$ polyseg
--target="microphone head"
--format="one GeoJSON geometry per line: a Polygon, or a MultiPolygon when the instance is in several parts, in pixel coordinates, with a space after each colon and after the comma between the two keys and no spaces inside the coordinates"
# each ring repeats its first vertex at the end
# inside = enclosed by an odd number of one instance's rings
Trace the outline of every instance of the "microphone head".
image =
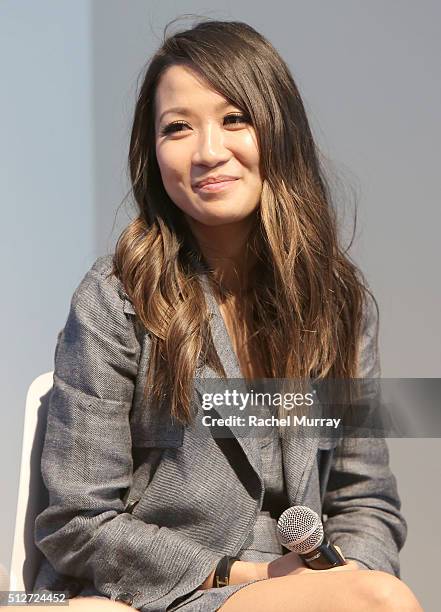
{"type": "Polygon", "coordinates": [[[299,554],[306,554],[315,549],[322,543],[324,536],[323,526],[320,518],[316,512],[309,508],[304,506],[292,506],[283,512],[279,518],[277,527],[280,541],[286,548],[299,554]]]}

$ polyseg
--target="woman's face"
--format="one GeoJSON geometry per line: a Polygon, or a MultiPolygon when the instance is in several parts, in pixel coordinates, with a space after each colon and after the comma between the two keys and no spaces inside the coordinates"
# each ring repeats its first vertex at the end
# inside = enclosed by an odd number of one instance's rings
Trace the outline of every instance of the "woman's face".
{"type": "Polygon", "coordinates": [[[262,181],[259,168],[259,153],[255,131],[244,114],[221,95],[208,87],[190,68],[175,65],[168,68],[161,77],[156,91],[155,112],[156,154],[165,190],[176,205],[194,220],[205,225],[216,226],[241,221],[250,215],[259,205],[262,188],[262,181]],[[204,186],[198,183],[207,179],[218,181],[204,186]]]}

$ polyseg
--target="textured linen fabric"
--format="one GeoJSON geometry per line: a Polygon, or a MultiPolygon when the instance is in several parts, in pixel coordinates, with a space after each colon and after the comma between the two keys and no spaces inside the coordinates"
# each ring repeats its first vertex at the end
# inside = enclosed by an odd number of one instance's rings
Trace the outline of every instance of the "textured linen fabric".
{"type": "MultiPolygon", "coordinates": [[[[283,554],[284,550],[277,537],[277,518],[273,517],[279,512],[278,507],[274,512],[269,510],[259,512],[253,527],[245,544],[236,556],[242,561],[261,562],[270,562],[283,554]]],[[[282,459],[280,440],[278,434],[274,431],[263,439],[261,446],[262,472],[264,487],[263,507],[271,507],[271,502],[284,496],[284,483],[282,459]]],[[[185,600],[169,610],[180,610],[187,612],[209,612],[218,610],[230,596],[242,588],[258,580],[252,580],[240,585],[231,585],[227,587],[207,589],[197,593],[197,598],[185,600]]]]}
{"type": "MultiPolygon", "coordinates": [[[[256,521],[243,548],[236,556],[242,561],[269,562],[283,554],[283,548],[277,537],[277,520],[272,512],[262,510],[257,516],[256,521]]],[[[282,458],[280,440],[275,433],[264,438],[261,448],[262,466],[262,473],[265,489],[263,507],[270,507],[270,503],[284,494],[284,484],[282,458]]],[[[252,580],[238,585],[231,585],[227,587],[199,590],[182,599],[179,603],[168,608],[169,612],[176,610],[182,610],[182,612],[207,612],[214,611],[221,607],[230,596],[242,588],[257,581],[252,580]]],[[[96,589],[88,587],[82,590],[79,596],[98,596],[96,589]]]]}
{"type": "MultiPolygon", "coordinates": [[[[287,497],[284,478],[282,453],[280,439],[275,428],[271,428],[261,443],[261,451],[262,473],[264,484],[264,493],[262,509],[257,516],[256,521],[242,550],[237,555],[239,559],[246,561],[270,561],[288,551],[281,544],[277,536],[277,521],[280,515],[290,505],[287,497]]],[[[270,411],[266,410],[269,416],[270,411]]]]}
{"type": "MultiPolygon", "coordinates": [[[[115,599],[125,596],[132,606],[145,612],[157,612],[192,605],[189,611],[219,595],[197,589],[223,555],[245,554],[256,521],[267,524],[258,534],[268,531],[269,522],[261,512],[263,506],[265,471],[260,440],[244,436],[232,425],[232,438],[219,441],[209,434],[201,419],[200,401],[208,380],[219,376],[205,364],[198,369],[195,381],[194,405],[197,414],[193,422],[185,427],[171,420],[166,406],[151,406],[142,400],[151,344],[149,334],[138,325],[135,311],[119,280],[111,274],[111,256],[98,258],[74,293],[65,327],[59,334],[55,354],[54,383],[48,399],[48,413],[41,467],[50,502],[35,520],[35,543],[45,557],[34,582],[34,591],[66,589],[72,595],[87,592],[115,599]]],[[[336,440],[309,436],[300,430],[280,440],[288,505],[304,504],[325,516],[328,536],[343,549],[346,557],[357,560],[366,567],[399,575],[398,553],[407,535],[395,479],[389,468],[387,447],[383,438],[336,440]]],[[[205,289],[214,346],[229,379],[241,379],[240,367],[214,296],[205,289]]],[[[358,367],[360,377],[373,378],[380,375],[376,338],[378,318],[372,300],[366,300],[358,367]]],[[[229,410],[222,405],[215,410],[223,418],[229,417],[229,410]]],[[[225,589],[238,589],[244,585],[234,585],[225,589]]]]}

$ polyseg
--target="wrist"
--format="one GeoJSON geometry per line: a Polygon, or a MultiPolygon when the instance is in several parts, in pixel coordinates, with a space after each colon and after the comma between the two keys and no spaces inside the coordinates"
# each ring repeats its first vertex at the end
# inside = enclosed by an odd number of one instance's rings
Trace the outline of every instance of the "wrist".
{"type": "Polygon", "coordinates": [[[262,562],[235,561],[231,567],[230,576],[230,584],[241,584],[248,581],[257,579],[258,580],[268,578],[268,563],[262,562]]]}
{"type": "MultiPolygon", "coordinates": [[[[231,566],[229,584],[240,584],[257,579],[268,579],[268,563],[264,562],[249,562],[236,560],[231,566]]],[[[213,580],[214,582],[215,568],[209,575],[199,588],[202,589],[209,589],[214,587],[213,580]]]]}

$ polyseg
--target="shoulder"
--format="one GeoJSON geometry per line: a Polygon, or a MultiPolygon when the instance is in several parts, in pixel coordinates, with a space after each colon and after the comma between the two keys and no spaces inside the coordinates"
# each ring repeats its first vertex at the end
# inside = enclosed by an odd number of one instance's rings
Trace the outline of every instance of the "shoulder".
{"type": "Polygon", "coordinates": [[[126,293],[119,278],[113,273],[113,255],[107,255],[98,257],[86,273],[80,283],[79,287],[84,288],[91,284],[98,284],[113,291],[122,298],[127,297],[126,293]]]}
{"type": "Polygon", "coordinates": [[[97,313],[107,309],[115,314],[136,314],[121,281],[113,270],[113,255],[107,255],[98,257],[84,275],[74,292],[72,299],[72,305],[81,308],[86,308],[89,314],[97,313]]]}
{"type": "Polygon", "coordinates": [[[109,254],[110,255],[106,255],[98,257],[93,264],[90,269],[90,271],[93,271],[100,275],[104,277],[108,276],[111,272],[113,268],[113,255],[109,254]]]}
{"type": "Polygon", "coordinates": [[[378,304],[371,290],[367,285],[363,292],[362,318],[360,329],[360,336],[358,368],[360,378],[375,378],[380,376],[381,372],[379,356],[379,311],[378,304]]]}
{"type": "Polygon", "coordinates": [[[366,286],[363,292],[361,332],[362,338],[366,339],[369,338],[377,340],[379,329],[379,310],[377,301],[370,287],[366,286]]]}

